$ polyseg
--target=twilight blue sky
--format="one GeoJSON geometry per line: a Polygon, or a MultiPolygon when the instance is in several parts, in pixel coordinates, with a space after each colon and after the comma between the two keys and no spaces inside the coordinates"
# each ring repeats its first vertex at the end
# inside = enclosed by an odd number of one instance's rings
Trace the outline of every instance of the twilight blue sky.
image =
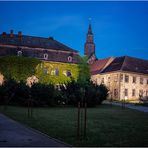
{"type": "Polygon", "coordinates": [[[23,34],[28,35],[46,37],[52,36],[57,40],[79,51],[82,56],[84,49],[84,44],[86,39],[86,35],[88,28],[88,18],[91,17],[92,19],[92,28],[94,35],[94,39],[96,46],[96,56],[100,59],[110,56],[120,56],[127,55],[147,59],[148,61],[148,2],[108,2],[72,2],[67,2],[0,2],[0,32],[9,32],[12,28],[16,34],[20,30],[23,34]]]}

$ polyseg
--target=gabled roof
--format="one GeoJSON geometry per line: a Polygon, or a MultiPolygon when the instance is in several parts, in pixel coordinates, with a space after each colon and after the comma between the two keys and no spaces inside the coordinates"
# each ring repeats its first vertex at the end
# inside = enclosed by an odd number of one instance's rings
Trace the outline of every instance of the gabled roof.
{"type": "Polygon", "coordinates": [[[48,38],[38,37],[32,36],[22,35],[20,38],[18,35],[14,34],[13,37],[10,37],[10,34],[6,34],[4,35],[0,35],[0,44],[9,45],[24,46],[38,48],[50,49],[61,50],[73,52],[78,52],[78,51],[71,48],[53,39],[52,37],[48,38]]]}
{"type": "Polygon", "coordinates": [[[103,73],[115,71],[126,71],[139,73],[148,74],[148,60],[145,60],[137,58],[127,56],[123,56],[121,57],[116,57],[104,70],[100,73],[103,73]]]}
{"type": "Polygon", "coordinates": [[[105,68],[107,64],[112,58],[113,57],[109,57],[107,58],[95,61],[94,63],[90,65],[90,69],[91,75],[94,75],[99,73],[105,68]]]}

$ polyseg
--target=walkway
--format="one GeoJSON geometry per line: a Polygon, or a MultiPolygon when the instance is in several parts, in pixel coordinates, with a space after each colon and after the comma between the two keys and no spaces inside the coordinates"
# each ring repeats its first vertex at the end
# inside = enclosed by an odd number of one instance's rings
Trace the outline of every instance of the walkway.
{"type": "Polygon", "coordinates": [[[2,114],[0,114],[0,147],[3,146],[10,146],[19,147],[23,146],[28,147],[42,147],[46,146],[51,147],[64,147],[69,146],[57,140],[51,138],[46,135],[39,132],[30,128],[28,128],[11,119],[7,117],[2,114]]]}
{"type": "MultiPolygon", "coordinates": [[[[125,107],[128,108],[133,109],[144,112],[148,112],[148,107],[141,106],[139,105],[129,104],[125,104],[125,107]]],[[[113,102],[112,101],[112,105],[121,106],[122,106],[122,103],[113,102]]],[[[106,101],[102,102],[105,104],[111,104],[110,102],[106,101]]]]}

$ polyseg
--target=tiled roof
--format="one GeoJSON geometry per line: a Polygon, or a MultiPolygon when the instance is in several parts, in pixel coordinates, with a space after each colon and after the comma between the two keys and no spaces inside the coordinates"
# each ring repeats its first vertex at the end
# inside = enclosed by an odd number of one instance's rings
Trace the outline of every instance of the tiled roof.
{"type": "Polygon", "coordinates": [[[78,52],[78,51],[71,48],[57,41],[50,37],[51,38],[47,38],[39,37],[30,36],[22,35],[20,38],[18,35],[14,34],[13,37],[10,37],[10,34],[6,34],[4,35],[0,35],[0,44],[15,45],[31,47],[50,49],[61,50],[74,52],[78,52]]]}
{"type": "Polygon", "coordinates": [[[101,72],[104,68],[105,66],[112,57],[109,57],[107,58],[95,61],[91,66],[90,64],[90,70],[92,75],[94,75],[101,72]]]}
{"type": "Polygon", "coordinates": [[[116,57],[104,70],[100,73],[103,73],[115,71],[121,70],[122,71],[126,71],[139,73],[148,74],[148,60],[145,60],[137,58],[127,56],[123,56],[121,57],[116,57]]]}

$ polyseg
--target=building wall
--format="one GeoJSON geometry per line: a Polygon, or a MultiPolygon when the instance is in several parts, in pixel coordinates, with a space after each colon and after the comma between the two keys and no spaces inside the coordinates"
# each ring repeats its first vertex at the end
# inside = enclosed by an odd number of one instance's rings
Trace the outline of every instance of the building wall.
{"type": "Polygon", "coordinates": [[[71,81],[71,77],[75,80],[77,80],[79,76],[79,72],[80,68],[78,64],[70,63],[57,62],[45,61],[38,60],[33,58],[29,58],[12,56],[8,56],[6,57],[0,57],[0,64],[1,62],[0,69],[0,84],[4,83],[3,82],[4,76],[11,76],[11,78],[17,81],[24,81],[24,83],[27,79],[28,83],[27,81],[28,84],[34,82],[40,82],[46,84],[52,83],[53,84],[60,84],[65,83],[69,81],[71,81]]]}
{"type": "Polygon", "coordinates": [[[4,81],[4,77],[0,72],[0,85],[2,85],[4,81]]]}
{"type": "Polygon", "coordinates": [[[141,74],[128,72],[123,72],[118,71],[114,72],[103,74],[92,75],[91,78],[95,83],[100,84],[104,82],[105,85],[109,88],[110,92],[109,98],[113,97],[112,98],[114,99],[119,100],[125,99],[130,100],[139,100],[140,95],[141,96],[146,97],[144,96],[148,96],[148,75],[141,74]],[[127,76],[129,77],[129,81],[127,82],[125,82],[125,77],[127,76]],[[133,77],[137,78],[136,79],[136,83],[133,83],[133,77]],[[126,97],[125,90],[126,88],[128,92],[127,96],[126,97]],[[143,84],[140,83],[140,79],[143,79],[143,84]],[[133,90],[135,90],[135,94],[133,97],[133,90]],[[141,94],[142,92],[143,90],[143,94],[141,94]]]}

